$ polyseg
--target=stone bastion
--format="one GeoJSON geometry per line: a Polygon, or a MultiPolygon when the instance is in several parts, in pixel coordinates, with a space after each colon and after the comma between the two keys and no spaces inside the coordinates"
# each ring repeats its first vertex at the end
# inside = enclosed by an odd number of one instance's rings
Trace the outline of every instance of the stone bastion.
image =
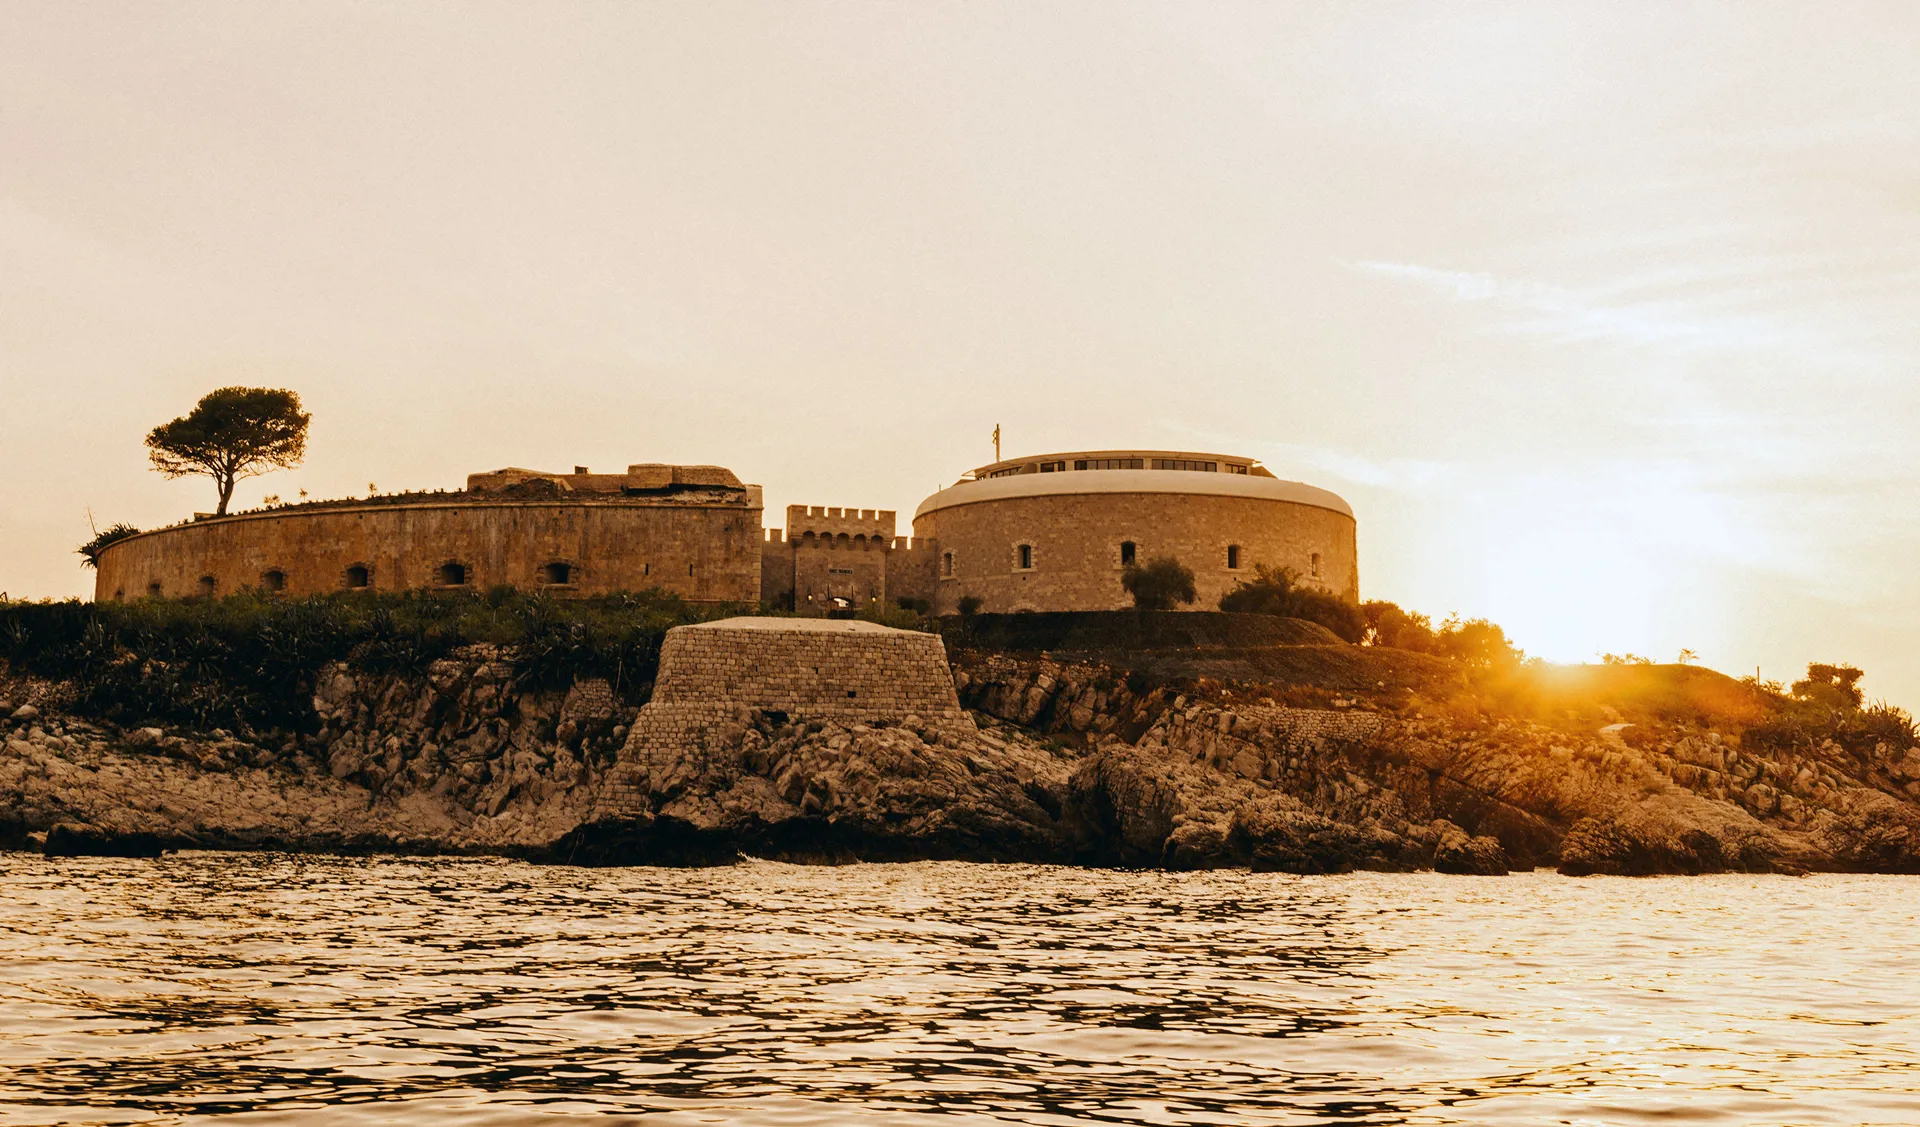
{"type": "Polygon", "coordinates": [[[224,516],[202,516],[189,523],[141,533],[108,545],[98,558],[95,601],[216,596],[251,590],[295,596],[357,590],[480,590],[502,584],[564,597],[657,589],[694,601],[756,603],[761,596],[761,491],[722,467],[639,464],[620,474],[558,474],[512,468],[469,476],[465,490],[295,504],[224,516]]]}
{"type": "Polygon", "coordinates": [[[1208,609],[1264,566],[1291,570],[1298,582],[1349,601],[1359,601],[1356,522],[1349,504],[1330,491],[1277,477],[1251,458],[1188,451],[1102,450],[1048,454],[988,464],[922,502],[913,518],[915,543],[931,548],[929,601],[935,613],[950,614],[970,595],[988,613],[1118,610],[1133,604],[1121,581],[1127,567],[1162,557],[1175,558],[1195,574],[1196,609],[1208,609]]]}
{"type": "Polygon", "coordinates": [[[943,741],[976,740],[979,731],[959,702],[943,640],[937,635],[894,629],[863,621],[760,617],[740,617],[670,629],[664,639],[652,698],[641,710],[602,791],[597,817],[626,817],[645,812],[649,794],[659,793],[662,772],[681,769],[689,754],[727,755],[756,718],[776,724],[902,725],[943,741]]]}

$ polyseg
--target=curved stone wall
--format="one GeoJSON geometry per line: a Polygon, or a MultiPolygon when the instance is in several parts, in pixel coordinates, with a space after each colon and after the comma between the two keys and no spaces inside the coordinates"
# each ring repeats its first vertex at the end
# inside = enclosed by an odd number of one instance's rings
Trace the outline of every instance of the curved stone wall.
{"type": "Polygon", "coordinates": [[[388,590],[441,587],[479,589],[500,585],[582,595],[658,588],[692,600],[757,603],[760,593],[760,506],[743,497],[727,503],[680,503],[652,498],[545,501],[480,499],[486,495],[452,494],[438,500],[333,503],[207,519],[141,534],[108,546],[99,558],[95,600],[226,595],[253,588],[299,595],[365,588],[388,590]]]}
{"type": "MultiPolygon", "coordinates": [[[[1333,493],[1263,473],[1117,469],[1006,474],[961,482],[926,499],[913,519],[915,536],[937,542],[933,602],[936,613],[953,613],[963,595],[980,596],[984,612],[1122,609],[1133,605],[1120,581],[1128,544],[1136,563],[1171,555],[1195,572],[1198,609],[1216,609],[1221,596],[1254,575],[1256,565],[1291,568],[1304,583],[1357,602],[1359,596],[1356,523],[1347,504],[1333,493]]],[[[1074,465],[1075,455],[1049,455],[1039,464],[1074,465]]],[[[1216,456],[1187,455],[1182,460],[1204,464],[1224,464],[1216,456]]]]}

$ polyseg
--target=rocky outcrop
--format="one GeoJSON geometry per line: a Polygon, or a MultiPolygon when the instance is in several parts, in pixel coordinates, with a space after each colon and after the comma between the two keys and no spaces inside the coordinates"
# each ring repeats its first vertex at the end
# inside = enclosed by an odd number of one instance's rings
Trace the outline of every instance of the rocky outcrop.
{"type": "Polygon", "coordinates": [[[591,808],[599,775],[612,758],[633,712],[614,701],[604,682],[586,681],[565,690],[534,690],[516,683],[506,662],[488,647],[474,647],[433,665],[424,677],[377,675],[336,666],[323,671],[313,704],[319,729],[304,735],[121,729],[71,716],[60,709],[59,686],[11,681],[0,690],[40,700],[30,711],[0,710],[0,840],[57,849],[71,839],[76,852],[103,853],[106,841],[149,835],[167,848],[277,848],[321,851],[484,852],[536,854],[579,824],[591,808]]]}
{"type": "Polygon", "coordinates": [[[1374,708],[1354,698],[1214,683],[1159,684],[1103,666],[1006,655],[963,654],[953,681],[971,716],[828,717],[682,701],[684,732],[636,744],[618,817],[602,801],[638,710],[595,680],[549,689],[519,682],[501,653],[474,646],[414,677],[333,666],[318,680],[314,729],[298,735],[115,728],[72,716],[55,685],[0,681],[0,842],[70,855],[184,847],[494,852],[580,863],[721,863],[745,853],[803,861],[945,858],[1324,873],[1363,868],[1488,875],[1546,865],[1571,875],[1836,870],[1920,872],[1920,752],[1886,742],[1852,751],[1829,740],[1783,752],[1694,724],[1613,722],[1594,727],[1429,716],[1374,708]]]}
{"type": "Polygon", "coordinates": [[[1721,733],[1680,725],[1609,725],[1585,732],[1516,721],[1461,725],[1449,720],[1356,709],[1354,701],[1335,699],[1318,708],[1289,707],[1243,686],[1152,687],[1099,666],[975,654],[955,676],[964,701],[974,708],[1080,744],[1086,756],[1070,781],[1066,807],[1080,860],[1178,868],[1241,864],[1300,872],[1419,867],[1483,875],[1550,864],[1571,875],[1827,870],[1920,872],[1920,753],[1882,743],[1858,757],[1830,742],[1783,759],[1741,749],[1721,733]]]}
{"type": "Polygon", "coordinates": [[[587,824],[556,847],[555,856],[582,863],[619,863],[646,859],[697,860],[730,851],[798,861],[958,858],[1015,861],[1066,860],[1057,818],[1072,760],[1010,728],[962,733],[909,714],[899,724],[839,722],[740,709],[716,711],[707,723],[680,727],[677,740],[652,744],[650,757],[634,765],[643,802],[587,824]]]}

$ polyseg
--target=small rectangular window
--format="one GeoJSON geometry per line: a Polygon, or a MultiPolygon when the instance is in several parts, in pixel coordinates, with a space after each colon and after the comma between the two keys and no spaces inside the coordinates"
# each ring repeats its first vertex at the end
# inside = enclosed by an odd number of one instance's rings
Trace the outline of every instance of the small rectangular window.
{"type": "Polygon", "coordinates": [[[1237,545],[1229,545],[1227,549],[1227,567],[1231,570],[1240,568],[1240,547],[1237,545]]]}
{"type": "Polygon", "coordinates": [[[1247,475],[1250,467],[1243,465],[1228,463],[1223,466],[1225,472],[1242,475],[1247,475]]]}
{"type": "Polygon", "coordinates": [[[1023,570],[1032,569],[1032,545],[1023,544],[1018,547],[1018,567],[1023,570]]]}
{"type": "Polygon", "coordinates": [[[1136,560],[1136,544],[1130,540],[1120,543],[1120,562],[1122,566],[1132,566],[1136,560]]]}
{"type": "Polygon", "coordinates": [[[1203,472],[1217,472],[1218,467],[1216,462],[1185,459],[1154,459],[1153,468],[1157,470],[1169,470],[1203,472]]]}

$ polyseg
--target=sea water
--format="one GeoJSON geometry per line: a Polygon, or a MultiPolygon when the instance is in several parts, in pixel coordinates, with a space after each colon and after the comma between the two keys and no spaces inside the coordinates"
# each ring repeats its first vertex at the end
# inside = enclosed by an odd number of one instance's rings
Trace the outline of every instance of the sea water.
{"type": "Polygon", "coordinates": [[[488,859],[355,859],[185,852],[157,860],[55,859],[0,853],[0,1123],[530,1123],[630,1119],[662,1124],[1292,1124],[1920,1124],[1920,878],[1832,876],[1644,879],[1130,872],[950,863],[805,867],[759,862],[706,870],[559,868],[488,859]]]}

